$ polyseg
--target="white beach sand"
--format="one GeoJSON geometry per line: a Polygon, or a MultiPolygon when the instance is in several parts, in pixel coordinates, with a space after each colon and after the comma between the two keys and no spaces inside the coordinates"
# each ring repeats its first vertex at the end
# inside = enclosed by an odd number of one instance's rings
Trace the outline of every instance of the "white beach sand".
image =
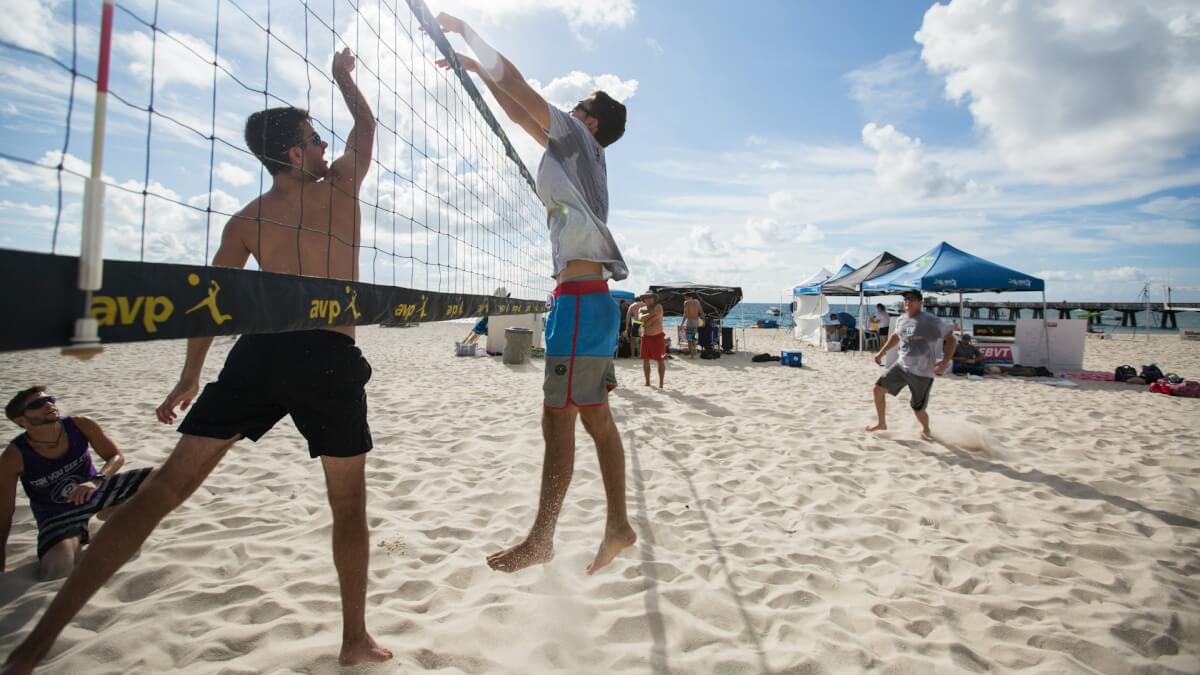
{"type": "MultiPolygon", "coordinates": [[[[398,654],[394,662],[352,672],[527,673],[1006,673],[1200,673],[1200,400],[1175,399],[1112,383],[1061,388],[1017,380],[938,380],[930,403],[935,442],[921,441],[904,398],[890,401],[891,430],[868,435],[871,384],[881,371],[863,354],[806,353],[803,370],[751,363],[748,352],[714,361],[671,360],[665,392],[642,387],[640,362],[620,360],[613,405],[626,447],[629,509],[641,541],[594,578],[583,574],[603,530],[604,500],[592,444],[580,428],[575,476],[558,531],[555,561],[510,577],[487,569],[484,556],[521,538],[533,517],[541,464],[541,362],[510,368],[496,359],[453,358],[453,342],[467,326],[433,325],[409,329],[362,329],[359,342],[375,369],[368,391],[375,445],[368,462],[372,550],[368,621],[375,636],[398,654]]],[[[165,520],[140,553],[103,588],[60,638],[43,668],[47,673],[337,673],[339,600],[329,548],[330,521],[319,464],[311,460],[290,421],[256,444],[240,442],[192,499],[165,520]]],[[[112,346],[92,362],[80,363],[47,351],[0,355],[4,396],[35,381],[51,385],[65,413],[91,415],[119,442],[131,467],[159,465],[178,435],[151,414],[174,381],[184,355],[181,341],[112,346]]],[[[27,632],[60,584],[33,582],[35,530],[22,493],[8,547],[9,572],[0,577],[0,654],[6,655],[27,632]]],[[[1086,367],[1097,370],[1156,362],[1166,371],[1200,377],[1200,344],[1158,339],[1088,342],[1086,367]]],[[[795,345],[779,332],[746,331],[751,352],[795,345]]],[[[218,338],[205,373],[213,379],[232,341],[218,338]]]]}

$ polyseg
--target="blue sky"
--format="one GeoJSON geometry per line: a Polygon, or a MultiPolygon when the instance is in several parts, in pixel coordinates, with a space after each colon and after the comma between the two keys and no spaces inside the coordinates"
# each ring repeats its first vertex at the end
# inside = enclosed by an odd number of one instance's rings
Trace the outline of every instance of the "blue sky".
{"type": "MultiPolygon", "coordinates": [[[[567,106],[599,85],[626,99],[630,113],[628,134],[609,150],[610,224],[631,266],[631,279],[619,285],[635,290],[658,281],[685,280],[742,285],[749,300],[770,300],[820,268],[865,262],[883,249],[911,259],[942,241],[1045,278],[1050,298],[1134,300],[1144,284],[1200,287],[1200,13],[1191,3],[1064,0],[1053,2],[751,2],[731,13],[729,3],[559,0],[432,0],[431,7],[457,12],[517,64],[553,103],[567,106]]],[[[0,47],[11,73],[0,118],[8,154],[37,159],[62,147],[61,107],[54,102],[62,83],[35,60],[0,47]]],[[[7,163],[0,177],[0,246],[36,248],[46,229],[22,227],[45,216],[50,196],[7,163]]],[[[155,150],[151,178],[183,201],[207,201],[208,147],[166,133],[155,150]]],[[[209,124],[213,69],[188,65],[185,54],[157,60],[168,77],[155,88],[159,102],[209,124]]],[[[19,8],[0,32],[4,40],[65,57],[53,25],[69,20],[70,3],[41,2],[19,8]]],[[[145,116],[116,115],[104,173],[137,186],[144,166],[145,116]]],[[[146,31],[119,13],[113,85],[148,94],[146,31]]],[[[256,194],[258,170],[250,156],[222,149],[212,199],[228,209],[256,194]]],[[[253,29],[224,28],[220,54],[241,77],[263,68],[253,29]]],[[[204,223],[174,222],[163,212],[155,251],[165,257],[196,254],[204,223]]],[[[165,11],[162,24],[202,50],[212,42],[212,8],[165,11]]],[[[235,131],[237,111],[257,105],[224,82],[217,86],[235,131]]],[[[87,167],[87,128],[76,129],[69,154],[87,167]]],[[[110,205],[110,221],[140,217],[140,202],[110,205]]],[[[529,166],[536,167],[538,148],[507,125],[529,166]]],[[[323,60],[333,47],[312,36],[314,61],[323,60]]],[[[275,2],[273,21],[286,27],[289,4],[275,2]]],[[[136,227],[117,227],[113,239],[139,239],[136,227]]],[[[81,2],[81,26],[91,26],[96,9],[81,2]]],[[[330,111],[328,92],[317,93],[314,112],[330,111]]],[[[121,3],[149,17],[149,3],[121,3]]],[[[272,81],[288,87],[286,63],[272,81]]],[[[90,90],[83,88],[82,117],[90,110],[90,90]]],[[[1176,299],[1200,299],[1200,293],[1176,292],[1176,299]]],[[[346,5],[339,5],[338,24],[348,21],[346,5]]],[[[333,126],[345,121],[334,106],[333,126]]]]}

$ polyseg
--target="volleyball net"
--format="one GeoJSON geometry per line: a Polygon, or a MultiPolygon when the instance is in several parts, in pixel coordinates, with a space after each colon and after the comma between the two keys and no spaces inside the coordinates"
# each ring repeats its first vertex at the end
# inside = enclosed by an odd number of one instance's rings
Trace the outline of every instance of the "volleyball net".
{"type": "MultiPolygon", "coordinates": [[[[6,73],[0,119],[7,140],[0,149],[0,279],[23,298],[18,320],[0,328],[0,350],[58,346],[82,339],[79,319],[91,320],[101,342],[296,330],[339,325],[404,323],[543,311],[552,280],[544,210],[527,167],[468,75],[451,59],[452,51],[423,0],[215,0],[203,4],[130,0],[110,4],[41,0],[28,12],[35,20],[0,26],[0,65],[6,73]],[[356,195],[361,231],[339,244],[357,259],[357,280],[322,279],[321,270],[282,275],[256,269],[253,258],[245,270],[210,265],[230,216],[271,187],[271,175],[245,145],[243,128],[250,113],[287,105],[309,111],[313,128],[328,144],[329,161],[341,155],[354,122],[330,70],[334,54],[346,47],[357,57],[353,77],[374,114],[375,134],[369,169],[356,195]],[[450,71],[434,65],[440,58],[451,58],[450,71]]],[[[297,223],[257,223],[298,229],[297,223]]]]}

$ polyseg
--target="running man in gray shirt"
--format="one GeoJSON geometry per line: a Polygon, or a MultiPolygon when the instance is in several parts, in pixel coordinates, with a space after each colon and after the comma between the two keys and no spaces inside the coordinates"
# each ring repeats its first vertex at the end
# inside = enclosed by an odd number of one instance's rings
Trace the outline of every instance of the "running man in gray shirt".
{"type": "Polygon", "coordinates": [[[465,70],[478,74],[507,115],[546,150],[538,168],[537,193],[546,206],[556,288],[546,326],[543,426],[545,453],[538,510],[533,525],[523,540],[488,557],[488,565],[494,570],[511,573],[552,560],[555,527],[572,477],[577,417],[596,444],[607,503],[605,534],[586,573],[590,575],[607,565],[638,538],[627,519],[623,445],[608,404],[608,392],[617,386],[613,361],[621,312],[609,294],[607,279],[620,280],[628,276],[627,267],[607,226],[608,198],[605,150],[625,133],[626,107],[601,90],[576,104],[570,114],[549,105],[509,60],[494,50],[472,28],[459,19],[442,12],[437,19],[444,33],[460,33],[477,58],[455,55],[465,70]]]}
{"type": "Polygon", "coordinates": [[[877,423],[867,427],[867,431],[886,430],[886,394],[896,395],[907,386],[911,394],[911,407],[922,428],[922,437],[930,438],[929,418],[925,410],[935,376],[940,375],[950,366],[957,342],[950,325],[933,315],[923,311],[922,294],[916,290],[904,292],[904,314],[893,320],[888,340],[875,356],[876,364],[881,363],[884,355],[900,343],[900,359],[876,382],[873,391],[877,423]],[[936,346],[944,339],[941,361],[936,358],[936,346]]]}

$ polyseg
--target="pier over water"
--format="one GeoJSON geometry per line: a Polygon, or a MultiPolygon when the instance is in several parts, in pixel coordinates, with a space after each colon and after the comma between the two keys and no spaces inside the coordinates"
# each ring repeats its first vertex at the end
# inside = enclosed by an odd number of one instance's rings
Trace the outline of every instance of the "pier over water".
{"type": "Polygon", "coordinates": [[[1044,306],[1041,302],[1023,301],[1012,302],[1002,301],[966,301],[960,306],[959,302],[926,297],[925,302],[926,309],[940,317],[1017,321],[1022,318],[1022,312],[1030,312],[1029,318],[1039,319],[1044,318],[1044,311],[1057,312],[1058,319],[1071,319],[1073,312],[1085,312],[1090,325],[1101,325],[1104,311],[1116,311],[1121,313],[1121,327],[1138,327],[1136,314],[1150,309],[1152,324],[1156,313],[1160,329],[1174,329],[1178,327],[1176,316],[1179,309],[1200,309],[1200,303],[1171,303],[1170,310],[1162,303],[1112,302],[1089,301],[1069,302],[1047,302],[1044,306]]]}

